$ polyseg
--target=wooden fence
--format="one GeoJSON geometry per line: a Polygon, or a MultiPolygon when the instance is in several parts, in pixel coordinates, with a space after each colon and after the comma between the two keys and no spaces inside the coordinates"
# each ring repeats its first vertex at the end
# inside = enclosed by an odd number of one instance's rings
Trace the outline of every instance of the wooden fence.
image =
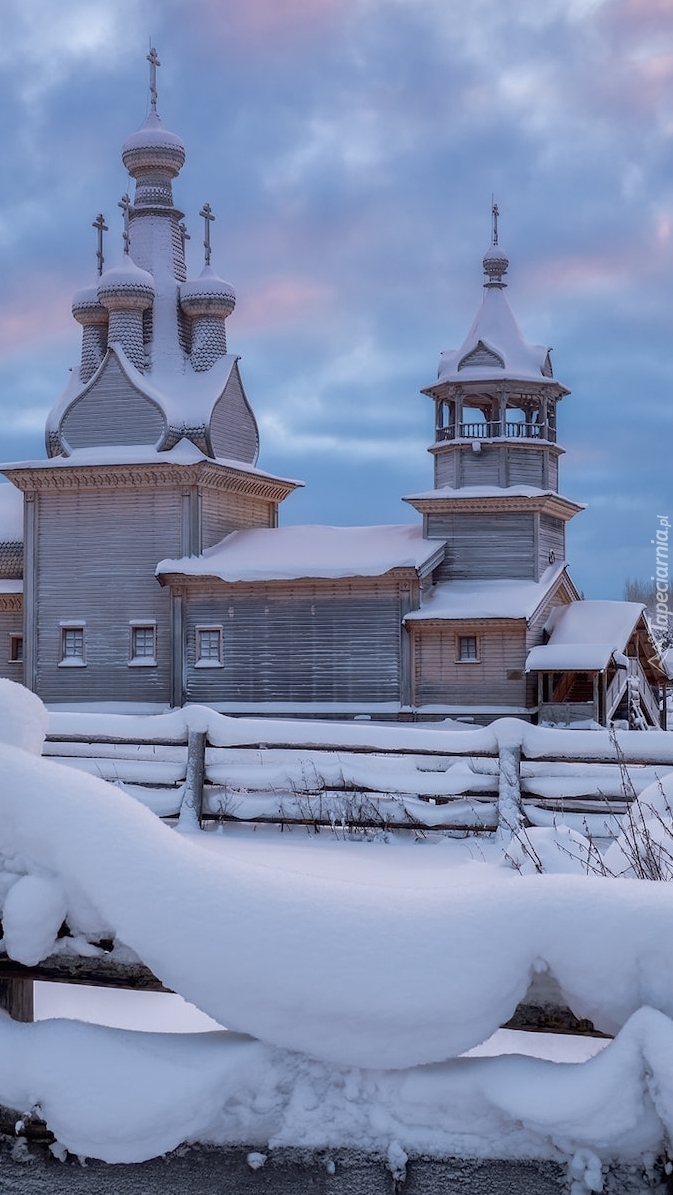
{"type": "MultiPolygon", "coordinates": [[[[371,830],[404,830],[422,834],[438,831],[473,834],[515,830],[521,825],[551,825],[556,818],[574,819],[600,836],[616,832],[619,817],[645,788],[673,769],[673,734],[629,732],[619,747],[605,735],[557,730],[539,738],[530,727],[510,721],[485,730],[458,732],[409,728],[393,732],[362,728],[356,737],[351,723],[341,746],[333,724],[327,733],[314,724],[226,720],[230,741],[223,746],[210,731],[217,714],[207,730],[187,718],[168,724],[171,733],[147,732],[142,719],[116,719],[117,734],[70,715],[65,726],[53,726],[45,744],[44,756],[116,784],[169,822],[196,829],[205,822],[268,824],[328,827],[341,834],[371,830]]],[[[32,1020],[32,982],[37,979],[145,990],[164,990],[159,980],[141,963],[119,964],[110,954],[90,959],[58,954],[29,969],[0,955],[0,1003],[15,1019],[32,1020]]],[[[554,995],[534,993],[509,1022],[510,1027],[593,1033],[593,1026],[576,1018],[554,995]]]]}

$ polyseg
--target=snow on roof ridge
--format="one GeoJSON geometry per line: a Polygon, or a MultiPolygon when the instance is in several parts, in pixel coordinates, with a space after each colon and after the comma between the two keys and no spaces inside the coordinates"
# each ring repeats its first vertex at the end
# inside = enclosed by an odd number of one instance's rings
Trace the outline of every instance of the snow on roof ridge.
{"type": "Polygon", "coordinates": [[[394,568],[405,567],[418,569],[443,551],[443,540],[424,540],[421,525],[396,524],[390,525],[348,527],[305,525],[276,528],[256,528],[234,532],[199,556],[162,560],[157,567],[157,576],[172,573],[194,576],[216,576],[225,581],[288,580],[306,577],[333,578],[352,576],[380,576],[394,568]]]}
{"type": "Polygon", "coordinates": [[[457,580],[441,583],[431,590],[420,609],[412,611],[405,616],[404,622],[438,619],[529,618],[567,572],[567,563],[561,562],[548,567],[538,581],[510,579],[457,580]]]}

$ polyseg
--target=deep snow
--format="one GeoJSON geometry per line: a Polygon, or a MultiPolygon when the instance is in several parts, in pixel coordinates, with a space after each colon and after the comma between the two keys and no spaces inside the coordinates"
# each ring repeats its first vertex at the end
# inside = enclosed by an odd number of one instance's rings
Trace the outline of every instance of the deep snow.
{"type": "MultiPolygon", "coordinates": [[[[278,847],[278,839],[208,834],[178,835],[132,798],[100,780],[38,757],[46,717],[37,698],[8,683],[0,686],[0,882],[6,950],[19,961],[32,962],[53,950],[62,912],[81,941],[112,935],[141,958],[164,982],[229,1029],[216,1034],[146,1034],[60,1021],[23,1025],[0,1020],[0,1101],[25,1112],[37,1104],[66,1148],[118,1162],[148,1158],[188,1139],[347,1146],[483,1156],[576,1157],[590,1176],[596,1157],[632,1157],[659,1150],[673,1126],[673,949],[671,938],[672,886],[574,874],[524,875],[467,843],[361,843],[310,849],[278,847]],[[532,971],[552,971],[574,1011],[619,1037],[592,1060],[568,1064],[515,1056],[458,1058],[490,1036],[524,997],[532,971]]],[[[537,832],[553,860],[558,831],[537,832]]]]}

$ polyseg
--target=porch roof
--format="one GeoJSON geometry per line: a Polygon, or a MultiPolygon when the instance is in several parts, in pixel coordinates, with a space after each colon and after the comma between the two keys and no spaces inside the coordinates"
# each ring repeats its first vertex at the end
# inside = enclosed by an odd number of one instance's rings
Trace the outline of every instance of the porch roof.
{"type": "Polygon", "coordinates": [[[583,600],[552,610],[545,628],[550,634],[549,643],[532,648],[525,665],[527,671],[566,671],[603,672],[615,655],[623,654],[644,610],[644,606],[638,603],[603,600],[583,600]]]}

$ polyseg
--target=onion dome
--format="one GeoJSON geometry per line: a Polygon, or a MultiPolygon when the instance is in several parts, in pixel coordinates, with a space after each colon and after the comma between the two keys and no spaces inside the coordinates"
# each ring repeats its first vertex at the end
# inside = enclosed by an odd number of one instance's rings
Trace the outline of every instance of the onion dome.
{"type": "Polygon", "coordinates": [[[72,306],[72,313],[75,320],[83,326],[94,324],[101,324],[107,322],[108,314],[106,308],[101,305],[98,296],[98,285],[94,285],[78,290],[73,297],[72,306]]]}
{"type": "Polygon", "coordinates": [[[132,310],[144,310],[152,304],[155,293],[154,282],[150,274],[136,266],[129,256],[125,255],[123,265],[107,270],[102,276],[97,291],[99,302],[109,311],[132,310]]]}
{"type": "Polygon", "coordinates": [[[183,312],[191,318],[203,316],[226,318],[233,312],[236,301],[235,293],[231,285],[217,276],[210,266],[206,266],[197,280],[184,283],[180,286],[180,302],[183,312]]]}
{"type": "Polygon", "coordinates": [[[483,269],[489,280],[485,285],[505,286],[507,285],[503,280],[503,276],[507,271],[509,264],[509,260],[508,256],[502,248],[497,244],[491,244],[483,257],[483,269]]]}
{"type": "Polygon", "coordinates": [[[145,172],[155,170],[169,173],[171,177],[176,177],[185,161],[185,146],[179,136],[165,129],[159,115],[152,110],[139,130],[127,138],[122,149],[122,160],[129,173],[136,178],[145,172]]]}

